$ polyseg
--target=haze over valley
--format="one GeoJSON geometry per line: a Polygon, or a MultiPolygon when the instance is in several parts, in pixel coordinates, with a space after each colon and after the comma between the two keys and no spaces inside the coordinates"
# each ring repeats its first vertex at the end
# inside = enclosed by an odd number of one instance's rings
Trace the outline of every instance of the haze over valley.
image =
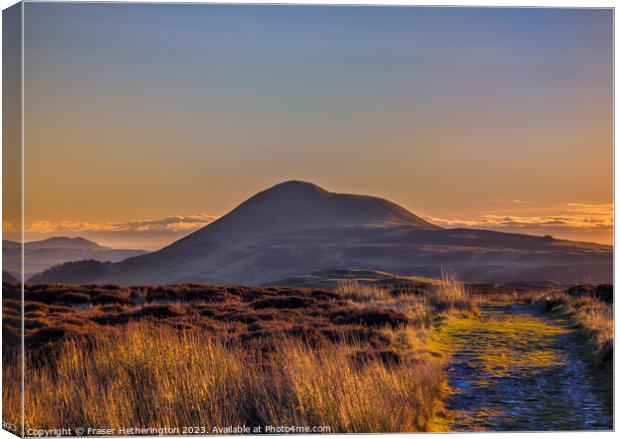
{"type": "MultiPolygon", "coordinates": [[[[117,262],[132,256],[145,254],[145,250],[115,249],[106,247],[80,237],[53,237],[40,241],[30,241],[25,244],[24,276],[26,279],[55,265],[68,261],[89,260],[117,262]]],[[[21,255],[22,249],[20,243],[4,239],[2,244],[3,260],[3,270],[15,275],[21,272],[21,255]]]]}

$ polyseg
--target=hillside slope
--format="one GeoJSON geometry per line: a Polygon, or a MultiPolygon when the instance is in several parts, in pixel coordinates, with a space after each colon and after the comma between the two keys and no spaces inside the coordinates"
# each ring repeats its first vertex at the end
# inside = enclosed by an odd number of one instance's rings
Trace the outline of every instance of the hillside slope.
{"type": "Polygon", "coordinates": [[[437,277],[443,268],[454,270],[462,279],[476,281],[507,282],[511,281],[610,282],[612,277],[612,248],[604,245],[566,241],[525,235],[466,229],[443,229],[426,221],[394,203],[375,197],[331,193],[313,184],[294,181],[282,183],[255,195],[218,220],[157,252],[131,258],[115,264],[83,266],[76,270],[75,266],[58,267],[35,278],[36,282],[57,281],[71,282],[77,279],[82,281],[128,284],[194,282],[260,284],[326,269],[376,270],[399,274],[437,277]]]}

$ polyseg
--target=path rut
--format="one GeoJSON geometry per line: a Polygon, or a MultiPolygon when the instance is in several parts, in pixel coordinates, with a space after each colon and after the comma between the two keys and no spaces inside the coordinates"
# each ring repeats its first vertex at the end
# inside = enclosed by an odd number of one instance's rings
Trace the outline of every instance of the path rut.
{"type": "Polygon", "coordinates": [[[448,320],[441,331],[453,349],[448,369],[448,380],[451,391],[446,405],[450,413],[450,429],[454,431],[490,430],[501,431],[596,430],[613,429],[611,409],[594,390],[596,385],[591,366],[584,358],[583,344],[574,330],[567,323],[552,318],[528,305],[496,303],[481,305],[481,316],[448,320]]]}

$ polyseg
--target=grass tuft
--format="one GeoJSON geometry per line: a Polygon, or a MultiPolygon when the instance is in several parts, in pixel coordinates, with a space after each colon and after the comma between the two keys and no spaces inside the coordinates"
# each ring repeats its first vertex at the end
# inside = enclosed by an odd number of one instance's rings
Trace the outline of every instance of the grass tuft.
{"type": "MultiPolygon", "coordinates": [[[[431,358],[399,357],[399,361],[387,363],[379,356],[356,357],[363,345],[358,344],[332,344],[316,350],[296,339],[282,339],[271,355],[220,342],[199,331],[180,331],[150,322],[133,322],[90,340],[68,339],[58,346],[59,356],[40,367],[27,369],[26,399],[27,427],[50,428],[58,426],[85,425],[102,428],[205,425],[211,426],[246,425],[286,425],[329,426],[332,432],[359,432],[418,431],[428,429],[442,392],[443,378],[441,364],[431,358]]],[[[16,383],[4,382],[5,392],[11,393],[16,383]]]]}
{"type": "Polygon", "coordinates": [[[593,295],[586,294],[580,295],[572,295],[567,292],[559,291],[543,292],[529,299],[533,304],[547,311],[564,312],[577,324],[586,335],[598,363],[604,363],[613,361],[614,328],[613,315],[613,304],[604,301],[593,295]]]}
{"type": "Polygon", "coordinates": [[[464,285],[461,281],[457,280],[454,274],[444,270],[442,273],[440,281],[434,290],[432,290],[428,297],[429,304],[435,309],[440,312],[453,311],[468,311],[478,315],[479,312],[473,296],[467,293],[464,285]]]}

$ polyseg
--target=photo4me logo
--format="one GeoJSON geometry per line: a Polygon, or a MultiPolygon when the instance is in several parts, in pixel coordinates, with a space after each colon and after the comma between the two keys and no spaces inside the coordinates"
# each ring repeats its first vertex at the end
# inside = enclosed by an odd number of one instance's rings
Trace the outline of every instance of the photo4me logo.
{"type": "Polygon", "coordinates": [[[221,427],[213,427],[211,434],[217,435],[240,434],[288,434],[295,433],[299,434],[320,433],[330,433],[332,429],[328,426],[305,426],[283,425],[275,425],[255,426],[251,427],[244,425],[231,426],[221,427]]]}
{"type": "Polygon", "coordinates": [[[331,426],[287,426],[283,425],[277,426],[270,425],[265,427],[265,433],[270,434],[280,434],[299,433],[303,434],[314,433],[331,433],[331,426]]]}

